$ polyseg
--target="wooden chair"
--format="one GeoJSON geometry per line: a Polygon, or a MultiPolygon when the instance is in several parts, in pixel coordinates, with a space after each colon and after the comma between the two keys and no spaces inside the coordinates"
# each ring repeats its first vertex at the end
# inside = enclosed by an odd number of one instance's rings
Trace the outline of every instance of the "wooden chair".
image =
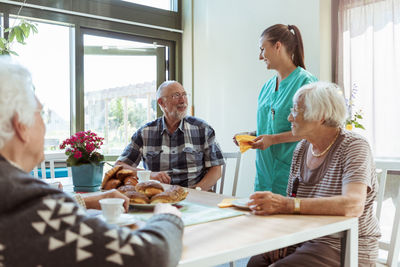
{"type": "Polygon", "coordinates": [[[226,169],[229,160],[234,160],[236,161],[235,166],[233,180],[232,192],[231,194],[232,196],[236,196],[236,192],[238,180],[240,166],[241,158],[241,153],[239,152],[231,152],[229,153],[223,153],[223,156],[225,160],[225,164],[222,167],[222,175],[218,182],[213,186],[211,190],[214,192],[217,192],[217,187],[219,190],[219,194],[223,194],[224,186],[225,183],[226,169]]]}
{"type": "MultiPolygon", "coordinates": [[[[46,167],[48,167],[50,171],[50,177],[53,181],[55,178],[55,163],[57,162],[61,162],[65,163],[67,159],[67,157],[63,152],[59,152],[57,153],[51,153],[45,154],[45,159],[42,163],[41,161],[40,167],[35,167],[33,170],[33,176],[37,178],[46,179],[46,167]],[[41,177],[39,177],[39,168],[41,171],[41,177]]],[[[67,173],[68,177],[72,177],[71,168],[67,167],[67,173]]]]}
{"type": "MultiPolygon", "coordinates": [[[[383,250],[388,251],[388,255],[386,260],[383,266],[389,266],[391,267],[398,266],[398,261],[400,246],[400,229],[399,225],[400,221],[400,188],[396,187],[394,192],[392,189],[391,193],[397,193],[392,196],[395,209],[394,219],[393,221],[390,240],[387,242],[380,240],[379,243],[379,248],[383,250]]],[[[390,175],[395,179],[400,179],[400,170],[396,170],[386,169],[388,170],[377,169],[377,174],[379,182],[379,187],[377,199],[376,214],[377,218],[381,223],[382,217],[382,205],[385,198],[385,192],[387,192],[387,176],[390,175]]],[[[376,266],[382,266],[382,262],[378,262],[376,266]]],[[[388,188],[394,188],[389,186],[388,188]]]]}

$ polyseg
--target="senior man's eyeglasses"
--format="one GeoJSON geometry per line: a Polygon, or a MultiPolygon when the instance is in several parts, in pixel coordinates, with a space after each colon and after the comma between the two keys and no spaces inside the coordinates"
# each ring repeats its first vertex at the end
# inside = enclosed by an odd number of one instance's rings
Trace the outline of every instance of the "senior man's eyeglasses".
{"type": "Polygon", "coordinates": [[[180,99],[182,97],[186,99],[191,95],[185,92],[183,93],[175,93],[168,96],[163,96],[166,97],[170,97],[174,100],[180,99]]]}

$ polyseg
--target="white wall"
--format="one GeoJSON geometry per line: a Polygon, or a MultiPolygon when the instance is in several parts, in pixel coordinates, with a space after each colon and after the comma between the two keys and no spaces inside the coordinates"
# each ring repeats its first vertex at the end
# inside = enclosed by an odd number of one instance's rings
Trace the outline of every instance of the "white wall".
{"type": "MultiPolygon", "coordinates": [[[[183,83],[186,89],[192,89],[195,116],[202,118],[212,125],[216,131],[218,141],[224,151],[237,151],[237,147],[232,143],[232,138],[235,133],[243,131],[252,131],[256,129],[257,98],[261,87],[274,73],[267,70],[264,63],[258,60],[259,52],[259,37],[262,31],[269,26],[278,23],[298,25],[302,33],[305,50],[305,61],[307,69],[319,78],[321,68],[325,75],[330,72],[330,51],[322,51],[331,48],[325,45],[320,50],[321,40],[326,32],[320,25],[326,25],[321,23],[320,11],[324,10],[325,14],[329,14],[330,0],[195,0],[183,0],[183,83]],[[320,61],[320,54],[325,55],[323,64],[320,61]]],[[[243,154],[242,166],[239,179],[238,196],[247,196],[252,192],[255,174],[255,151],[250,151],[243,154]]],[[[325,15],[322,20],[327,20],[325,15]]]]}

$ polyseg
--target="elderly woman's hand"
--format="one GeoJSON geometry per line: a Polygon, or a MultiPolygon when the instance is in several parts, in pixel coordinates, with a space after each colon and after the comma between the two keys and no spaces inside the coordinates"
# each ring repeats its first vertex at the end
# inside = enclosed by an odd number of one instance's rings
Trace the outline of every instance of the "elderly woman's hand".
{"type": "Polygon", "coordinates": [[[128,211],[129,207],[129,198],[117,190],[113,189],[105,192],[100,192],[96,194],[92,195],[86,196],[83,194],[81,195],[85,203],[87,209],[101,209],[99,201],[100,199],[109,198],[121,198],[125,200],[124,204],[124,208],[126,212],[128,211]]]}
{"type": "Polygon", "coordinates": [[[265,191],[263,192],[256,192],[250,196],[250,200],[248,204],[253,213],[257,215],[264,215],[275,214],[290,213],[290,199],[282,196],[278,194],[275,194],[269,191],[265,191]]]}
{"type": "Polygon", "coordinates": [[[272,135],[260,135],[254,139],[252,144],[251,144],[253,149],[260,149],[264,150],[268,148],[269,147],[274,144],[273,137],[272,135]]]}

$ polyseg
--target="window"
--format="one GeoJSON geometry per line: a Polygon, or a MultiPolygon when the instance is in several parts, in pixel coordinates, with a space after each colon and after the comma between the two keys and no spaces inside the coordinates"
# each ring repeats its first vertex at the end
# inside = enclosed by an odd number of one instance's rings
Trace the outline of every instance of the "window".
{"type": "Polygon", "coordinates": [[[104,149],[107,154],[120,154],[129,141],[133,133],[144,124],[156,118],[156,106],[157,50],[163,47],[145,43],[84,34],[84,54],[85,108],[85,129],[90,129],[105,137],[105,144],[104,149]]]}
{"type": "MultiPolygon", "coordinates": [[[[32,73],[36,93],[44,105],[47,117],[46,122],[47,131],[45,139],[46,151],[57,149],[59,144],[73,133],[87,129],[91,129],[106,138],[105,154],[119,154],[126,145],[134,132],[145,123],[154,119],[160,114],[155,99],[156,87],[166,79],[176,79],[181,77],[181,13],[130,4],[122,4],[118,0],[108,1],[89,0],[79,7],[79,12],[66,1],[51,1],[39,0],[28,6],[21,7],[18,2],[0,3],[0,12],[7,25],[13,26],[22,17],[37,23],[38,33],[27,38],[25,45],[15,44],[13,50],[19,54],[18,60],[27,66],[32,73]]],[[[166,9],[175,9],[179,0],[145,1],[166,9]]]]}
{"type": "Polygon", "coordinates": [[[382,0],[380,1],[340,1],[339,12],[339,72],[342,76],[338,82],[344,85],[347,98],[353,94],[354,111],[361,109],[364,116],[362,123],[366,129],[357,131],[368,139],[372,147],[375,157],[400,159],[400,143],[399,134],[400,128],[398,112],[398,99],[400,99],[400,91],[397,87],[400,83],[400,54],[398,50],[400,46],[400,10],[395,8],[397,0],[382,0]],[[354,95],[355,87],[357,91],[354,95]]]}
{"type": "MultiPolygon", "coordinates": [[[[57,150],[60,143],[66,138],[70,136],[70,90],[71,86],[70,81],[70,33],[73,29],[69,26],[45,23],[43,22],[36,22],[39,33],[29,36],[29,45],[14,44],[13,50],[18,53],[18,60],[28,68],[31,72],[36,94],[44,106],[46,130],[45,143],[45,151],[53,150],[57,150]]],[[[20,20],[10,19],[10,26],[15,25],[20,20]]]]}
{"type": "Polygon", "coordinates": [[[134,3],[142,5],[144,5],[161,9],[175,11],[177,10],[174,7],[174,0],[122,0],[122,1],[134,3]]]}

